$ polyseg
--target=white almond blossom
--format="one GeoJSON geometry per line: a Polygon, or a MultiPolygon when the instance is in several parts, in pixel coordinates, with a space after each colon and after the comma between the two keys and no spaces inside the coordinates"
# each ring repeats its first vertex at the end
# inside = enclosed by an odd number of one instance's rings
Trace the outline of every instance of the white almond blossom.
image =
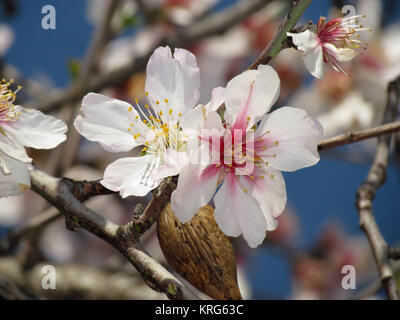
{"type": "Polygon", "coordinates": [[[26,153],[25,147],[40,149],[50,149],[55,147],[66,139],[66,135],[67,127],[64,122],[53,117],[44,114],[38,110],[25,108],[18,105],[14,105],[16,94],[21,87],[14,91],[10,90],[13,81],[7,82],[3,79],[0,84],[0,197],[16,195],[20,195],[26,188],[30,187],[29,166],[32,160],[26,153]]]}
{"type": "Polygon", "coordinates": [[[326,18],[322,17],[319,20],[316,33],[309,30],[299,33],[286,33],[291,37],[294,44],[298,50],[303,52],[304,63],[311,74],[315,77],[319,79],[323,78],[324,74],[324,64],[329,62],[336,71],[347,74],[341,66],[341,62],[346,62],[351,60],[359,53],[354,49],[362,48],[366,49],[367,44],[359,39],[358,31],[369,31],[369,28],[365,28],[359,23],[358,19],[366,16],[363,15],[358,15],[345,18],[338,18],[326,22],[326,18]]]}
{"type": "Polygon", "coordinates": [[[119,159],[108,166],[105,171],[102,183],[108,189],[119,192],[122,197],[134,196],[143,196],[158,186],[162,179],[166,176],[178,174],[186,159],[187,137],[181,129],[181,121],[187,111],[195,107],[199,98],[200,75],[195,56],[187,50],[181,49],[175,49],[173,56],[169,47],[160,47],[154,51],[148,62],[145,89],[146,104],[142,106],[137,98],[134,105],[96,93],[90,93],[84,97],[81,110],[84,116],[79,115],[75,121],[75,126],[79,133],[89,140],[99,142],[104,149],[110,152],[127,152],[138,146],[142,146],[142,155],[138,157],[127,157],[119,159]],[[174,163],[168,160],[170,154],[174,156],[179,153],[179,161],[174,163]],[[158,170],[162,165],[164,170],[158,170]]]}
{"type": "Polygon", "coordinates": [[[250,247],[255,247],[262,243],[267,231],[274,230],[277,226],[276,217],[282,213],[286,204],[286,187],[281,171],[293,171],[316,164],[319,160],[317,145],[323,131],[321,125],[303,110],[289,107],[282,107],[270,114],[266,115],[279,96],[280,88],[280,78],[272,67],[260,65],[257,70],[246,71],[231,80],[222,94],[226,109],[224,116],[226,122],[222,123],[221,119],[215,111],[209,109],[207,113],[194,112],[191,123],[192,128],[203,128],[198,132],[199,152],[202,161],[194,162],[197,154],[193,152],[190,157],[190,162],[180,172],[177,189],[172,194],[171,204],[177,218],[183,223],[189,221],[201,207],[214,198],[215,208],[215,218],[220,228],[226,235],[235,237],[242,234],[250,247]],[[208,161],[202,155],[207,149],[211,156],[208,161]]]}

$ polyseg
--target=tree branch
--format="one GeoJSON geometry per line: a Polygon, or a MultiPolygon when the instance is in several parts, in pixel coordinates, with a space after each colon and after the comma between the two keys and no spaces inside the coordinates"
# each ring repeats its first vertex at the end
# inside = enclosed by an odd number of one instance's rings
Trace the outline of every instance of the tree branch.
{"type": "Polygon", "coordinates": [[[389,258],[393,260],[400,260],[400,248],[390,248],[389,253],[389,258]]]}
{"type": "MultiPolygon", "coordinates": [[[[171,299],[198,299],[198,297],[193,293],[156,261],[145,253],[142,249],[137,247],[137,241],[139,237],[145,230],[140,230],[117,225],[101,216],[97,213],[83,205],[73,194],[71,190],[71,184],[64,179],[60,179],[50,176],[36,168],[31,169],[31,177],[32,189],[44,198],[61,212],[74,223],[77,227],[81,227],[107,242],[115,248],[128,259],[128,260],[141,274],[146,282],[153,288],[162,291],[171,299]]],[[[142,215],[145,216],[153,216],[147,211],[154,207],[150,206],[142,215]]],[[[166,179],[166,183],[171,180],[166,179]]]]}
{"type": "MultiPolygon", "coordinates": [[[[380,231],[373,214],[373,205],[372,203],[378,188],[384,184],[386,177],[386,172],[388,164],[391,135],[384,137],[379,137],[379,141],[374,161],[371,167],[366,180],[357,191],[356,206],[359,212],[360,224],[360,228],[365,232],[371,247],[379,272],[381,281],[384,288],[389,299],[399,300],[393,269],[389,260],[390,248],[380,231]]],[[[384,119],[384,124],[396,118],[398,105],[400,100],[400,77],[398,79],[390,83],[388,87],[388,99],[384,119]]]]}
{"type": "Polygon", "coordinates": [[[291,0],[291,7],[288,13],[275,36],[269,43],[256,60],[256,61],[252,63],[249,69],[257,69],[258,65],[263,64],[267,64],[274,58],[278,55],[281,50],[285,48],[285,42],[287,38],[287,32],[292,31],[309,5],[311,4],[312,0],[291,0]]]}
{"type": "MultiPolygon", "coordinates": [[[[43,229],[47,225],[61,217],[62,215],[56,208],[49,208],[40,214],[35,216],[22,226],[22,227],[12,230],[0,239],[0,255],[8,254],[22,239],[27,237],[34,233],[36,233],[43,229]]],[[[101,185],[99,180],[91,181],[75,181],[71,179],[63,178],[63,182],[69,185],[71,192],[79,201],[83,202],[94,196],[104,195],[113,193],[113,191],[107,189],[102,185],[101,185]]]]}
{"type": "Polygon", "coordinates": [[[35,216],[26,223],[23,227],[14,229],[9,232],[4,236],[0,240],[0,255],[4,255],[9,253],[19,244],[21,240],[36,232],[38,232],[46,226],[60,217],[61,215],[57,209],[51,207],[40,214],[35,216]]]}
{"type": "MultiPolygon", "coordinates": [[[[40,261],[27,268],[21,262],[17,257],[9,256],[0,258],[0,299],[1,297],[1,277],[5,278],[19,287],[29,291],[36,295],[31,297],[49,299],[116,299],[126,300],[147,299],[163,299],[164,294],[155,292],[149,288],[143,281],[141,275],[133,269],[113,268],[107,266],[101,267],[77,263],[71,263],[55,264],[54,261],[40,261]],[[55,267],[57,279],[56,290],[43,290],[41,283],[43,277],[42,268],[46,265],[51,265],[55,267]]],[[[118,259],[119,267],[121,263],[120,259],[118,259]]],[[[21,297],[26,299],[30,297],[21,297]]]]}
{"type": "Polygon", "coordinates": [[[352,143],[357,142],[375,137],[378,137],[384,135],[388,135],[400,131],[400,122],[391,122],[393,123],[386,124],[373,128],[355,132],[350,132],[338,135],[328,139],[321,141],[318,145],[318,150],[321,151],[330,149],[352,143]]]}

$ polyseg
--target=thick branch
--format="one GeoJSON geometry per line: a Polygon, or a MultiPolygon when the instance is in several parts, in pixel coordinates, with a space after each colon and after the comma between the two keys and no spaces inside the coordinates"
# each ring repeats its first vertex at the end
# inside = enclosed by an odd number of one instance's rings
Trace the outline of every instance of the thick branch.
{"type": "MultiPolygon", "coordinates": [[[[378,188],[384,184],[386,177],[386,172],[388,164],[390,143],[391,136],[385,137],[379,137],[379,141],[374,161],[371,167],[366,180],[358,190],[357,194],[356,205],[359,212],[360,222],[360,227],[365,233],[369,241],[379,272],[381,281],[384,288],[389,299],[399,300],[393,269],[389,260],[390,249],[381,233],[374,217],[372,203],[378,188]]],[[[389,84],[388,91],[388,99],[384,119],[384,123],[391,121],[396,117],[400,96],[399,78],[389,84]]]]}
{"type": "MultiPolygon", "coordinates": [[[[117,225],[101,216],[97,213],[83,205],[73,194],[71,190],[71,185],[67,180],[55,178],[35,168],[31,172],[31,177],[32,189],[44,198],[78,226],[83,228],[112,245],[127,258],[130,263],[140,272],[146,282],[153,288],[162,291],[171,299],[199,299],[194,294],[181,283],[162,266],[156,261],[150,257],[142,250],[137,247],[137,240],[142,232],[132,228],[127,232],[128,228],[117,225]],[[126,232],[121,232],[122,227],[126,232]]],[[[145,211],[143,215],[150,214],[145,211]]]]}
{"type": "MultiPolygon", "coordinates": [[[[40,214],[32,218],[26,223],[22,227],[12,230],[6,235],[0,239],[0,255],[9,253],[22,239],[27,237],[34,233],[36,233],[43,229],[47,225],[61,217],[62,215],[56,208],[49,208],[40,214]]],[[[75,181],[64,177],[63,182],[69,185],[69,187],[74,197],[83,202],[94,196],[104,195],[114,193],[107,189],[102,185],[101,185],[99,180],[93,181],[75,181]]]]}

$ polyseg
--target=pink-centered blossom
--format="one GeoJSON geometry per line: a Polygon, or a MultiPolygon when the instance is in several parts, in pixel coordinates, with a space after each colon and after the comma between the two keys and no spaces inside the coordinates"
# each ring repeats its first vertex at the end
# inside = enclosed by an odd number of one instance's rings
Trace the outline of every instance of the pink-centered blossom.
{"type": "Polygon", "coordinates": [[[327,22],[325,17],[320,17],[317,27],[316,33],[309,30],[299,33],[286,33],[291,37],[294,44],[298,50],[303,52],[304,63],[312,75],[320,80],[324,75],[324,63],[331,64],[336,71],[346,73],[341,65],[342,62],[346,62],[352,60],[358,53],[357,49],[366,49],[367,44],[359,39],[358,31],[369,31],[370,29],[362,26],[358,19],[366,16],[361,15],[344,18],[337,18],[327,22]]]}
{"type": "Polygon", "coordinates": [[[144,196],[150,191],[158,186],[164,177],[178,174],[181,168],[186,162],[187,141],[188,137],[182,129],[182,124],[187,112],[195,107],[199,98],[200,75],[195,56],[187,50],[181,49],[175,49],[173,56],[169,47],[160,47],[154,51],[148,62],[145,89],[146,105],[140,105],[137,98],[134,105],[116,99],[112,99],[100,94],[90,93],[84,97],[81,110],[84,116],[79,115],[75,121],[75,127],[87,140],[99,142],[104,149],[110,152],[127,152],[140,145],[142,152],[141,156],[121,158],[109,165],[106,169],[101,183],[108,189],[119,192],[122,197],[134,196],[144,196]],[[173,163],[169,160],[169,154],[177,155],[178,160],[173,163]]]}
{"type": "Polygon", "coordinates": [[[191,112],[191,128],[203,128],[198,135],[198,154],[194,152],[189,156],[191,160],[180,172],[177,189],[173,192],[171,204],[177,218],[183,223],[189,221],[201,206],[206,205],[213,197],[215,205],[215,219],[222,231],[229,236],[235,237],[242,234],[250,247],[255,247],[262,243],[267,231],[277,228],[276,217],[282,213],[286,204],[286,187],[281,171],[293,171],[316,164],[319,160],[317,145],[323,131],[321,125],[303,110],[289,107],[282,107],[273,112],[266,114],[277,100],[280,90],[280,80],[274,69],[268,66],[259,65],[258,70],[247,71],[232,79],[222,93],[226,108],[224,116],[225,124],[215,111],[199,112],[195,110],[191,112]],[[205,151],[209,152],[208,160],[193,161],[198,155],[202,156],[205,151]]]}
{"type": "Polygon", "coordinates": [[[44,114],[38,110],[25,108],[18,105],[14,105],[16,94],[20,89],[20,87],[15,91],[11,90],[12,81],[7,82],[3,79],[0,83],[0,197],[19,195],[30,186],[29,168],[29,164],[32,160],[26,153],[25,147],[40,149],[50,149],[55,147],[66,139],[66,135],[67,127],[64,122],[53,117],[44,114]]]}

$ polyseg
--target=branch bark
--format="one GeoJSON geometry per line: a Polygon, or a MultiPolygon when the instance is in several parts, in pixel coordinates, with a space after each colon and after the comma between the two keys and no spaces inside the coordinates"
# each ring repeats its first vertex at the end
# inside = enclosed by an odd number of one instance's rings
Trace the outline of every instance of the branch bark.
{"type": "Polygon", "coordinates": [[[357,142],[375,137],[378,137],[384,135],[388,135],[400,131],[400,122],[394,122],[386,124],[377,127],[360,131],[344,133],[322,141],[318,145],[318,150],[322,151],[334,148],[340,146],[357,142]]]}
{"type": "MultiPolygon", "coordinates": [[[[395,279],[393,269],[390,263],[390,248],[380,231],[374,216],[372,203],[377,191],[385,182],[389,156],[391,136],[379,137],[379,141],[376,153],[375,158],[365,181],[358,190],[356,200],[356,206],[358,210],[360,227],[365,233],[369,242],[375,259],[380,276],[381,282],[389,299],[398,300],[399,298],[395,279]]],[[[398,79],[390,83],[388,87],[388,99],[384,119],[384,124],[396,118],[398,105],[400,100],[400,77],[398,79]]]]}
{"type": "Polygon", "coordinates": [[[54,262],[48,261],[41,261],[27,269],[18,258],[9,256],[0,258],[0,297],[15,299],[19,297],[20,292],[13,289],[16,287],[25,289],[32,293],[31,296],[22,295],[20,299],[87,299],[91,300],[96,299],[118,299],[125,300],[148,299],[162,299],[164,295],[153,291],[144,283],[139,273],[132,269],[122,270],[123,268],[116,269],[107,267],[98,267],[90,265],[75,263],[54,264],[54,262]],[[43,290],[41,283],[43,277],[42,268],[46,265],[52,265],[56,270],[56,275],[57,279],[56,290],[43,290]],[[6,296],[2,293],[2,285],[2,277],[14,284],[12,291],[16,297],[10,295],[6,296]]]}
{"type": "Polygon", "coordinates": [[[291,0],[291,7],[288,13],[275,36],[266,47],[259,56],[251,65],[248,69],[257,69],[258,65],[263,64],[267,64],[274,58],[278,55],[280,51],[286,47],[285,42],[287,38],[287,32],[292,31],[309,5],[311,4],[312,0],[291,0]]]}
{"type": "MultiPolygon", "coordinates": [[[[119,251],[141,274],[146,282],[153,288],[163,292],[171,299],[200,299],[187,288],[161,265],[155,260],[146,254],[138,245],[138,238],[143,234],[146,229],[140,230],[124,226],[120,226],[106,219],[94,211],[86,207],[76,198],[71,190],[71,184],[62,179],[53,177],[35,168],[31,169],[31,177],[32,189],[44,198],[61,212],[65,215],[67,221],[69,220],[75,227],[81,227],[107,242],[119,251]]],[[[142,215],[145,221],[147,216],[153,216],[148,211],[154,207],[150,206],[142,215]]],[[[166,183],[171,180],[166,180],[166,183]]]]}

